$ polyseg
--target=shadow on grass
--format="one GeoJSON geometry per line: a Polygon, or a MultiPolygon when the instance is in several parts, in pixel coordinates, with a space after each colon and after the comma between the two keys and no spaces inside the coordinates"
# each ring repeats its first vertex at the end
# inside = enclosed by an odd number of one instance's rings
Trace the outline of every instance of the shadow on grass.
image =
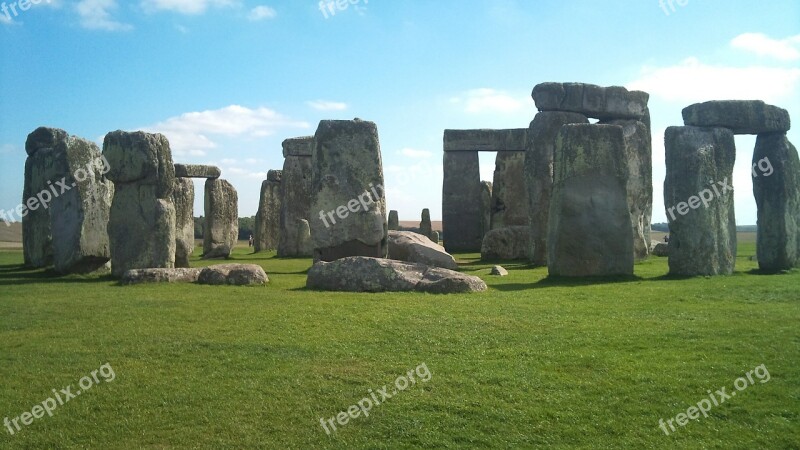
{"type": "Polygon", "coordinates": [[[536,282],[526,283],[514,283],[494,285],[490,288],[500,291],[516,291],[538,289],[557,287],[574,287],[630,283],[640,282],[649,280],[636,276],[621,276],[599,277],[582,277],[578,278],[568,277],[557,277],[549,276],[536,282]]]}
{"type": "Polygon", "coordinates": [[[46,283],[108,283],[118,281],[109,274],[111,273],[95,274],[60,274],[51,268],[45,269],[34,269],[26,267],[23,265],[6,265],[0,267],[0,286],[5,285],[41,284],[46,283]]]}

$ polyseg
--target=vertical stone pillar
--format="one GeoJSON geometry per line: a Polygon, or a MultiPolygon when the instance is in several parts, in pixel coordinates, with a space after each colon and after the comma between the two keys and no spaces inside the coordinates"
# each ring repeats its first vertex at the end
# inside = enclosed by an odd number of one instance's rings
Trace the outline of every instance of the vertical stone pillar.
{"type": "Polygon", "coordinates": [[[421,221],[419,226],[420,230],[420,234],[432,239],[432,224],[430,216],[430,212],[428,208],[424,208],[422,212],[421,217],[421,221]]]}
{"type": "Polygon", "coordinates": [[[482,221],[481,225],[482,229],[482,241],[484,236],[491,231],[492,205],[493,183],[485,180],[481,182],[481,196],[480,201],[481,207],[482,221]]]}
{"type": "Polygon", "coordinates": [[[395,230],[393,231],[399,230],[399,218],[398,211],[394,210],[390,210],[392,211],[389,211],[388,222],[388,229],[391,230],[395,230]]]}
{"type": "Polygon", "coordinates": [[[262,184],[258,209],[255,221],[254,252],[258,252],[270,250],[274,250],[278,248],[280,232],[280,214],[282,206],[281,197],[282,170],[268,170],[267,179],[262,184]]]}
{"type": "Polygon", "coordinates": [[[446,151],[444,155],[443,200],[442,210],[443,220],[444,246],[449,253],[464,252],[480,252],[483,236],[483,210],[481,202],[482,189],[480,180],[479,157],[477,151],[446,151]]]}
{"type": "Polygon", "coordinates": [[[496,157],[491,205],[491,229],[497,229],[515,226],[529,226],[529,211],[530,207],[524,172],[525,162],[525,152],[519,151],[499,151],[496,157]]]}
{"type": "Polygon", "coordinates": [[[175,207],[176,219],[175,250],[175,267],[182,268],[186,268],[190,267],[189,259],[194,251],[195,244],[194,221],[193,210],[195,197],[193,180],[189,178],[177,177],[175,184],[175,188],[172,194],[172,199],[175,207]]]}
{"type": "Polygon", "coordinates": [[[234,187],[226,180],[216,178],[207,180],[205,184],[205,196],[204,201],[205,217],[203,259],[229,258],[238,240],[238,195],[234,187]]]}
{"type": "Polygon", "coordinates": [[[305,245],[301,245],[302,236],[298,235],[298,220],[305,220],[310,221],[312,216],[311,207],[312,159],[314,144],[314,137],[300,137],[284,140],[283,145],[283,154],[285,158],[282,174],[281,185],[281,205],[278,256],[283,257],[305,257],[312,256],[312,250],[307,240],[305,245]]]}

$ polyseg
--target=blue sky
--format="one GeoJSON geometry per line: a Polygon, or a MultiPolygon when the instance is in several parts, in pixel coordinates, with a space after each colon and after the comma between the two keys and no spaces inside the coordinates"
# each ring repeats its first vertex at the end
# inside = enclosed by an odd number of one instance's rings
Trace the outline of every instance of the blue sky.
{"type": "MultiPolygon", "coordinates": [[[[717,99],[761,99],[785,108],[800,121],[800,1],[784,0],[766,2],[679,0],[660,5],[658,0],[528,0],[406,0],[350,0],[346,8],[321,11],[318,0],[287,1],[203,0],[40,0],[37,5],[6,1],[10,13],[0,15],[0,209],[11,210],[21,203],[26,135],[40,125],[53,126],[100,143],[106,132],[119,129],[163,132],[170,140],[175,162],[217,164],[238,190],[240,216],[254,215],[266,170],[282,168],[281,142],[286,138],[313,134],[319,120],[360,118],[376,122],[380,133],[389,208],[399,210],[401,219],[418,220],[422,208],[430,207],[433,219],[441,218],[442,138],[445,128],[526,128],[536,113],[530,93],[534,85],[546,81],[577,81],[641,89],[650,92],[654,143],[654,222],[665,222],[662,188],[664,171],[663,129],[682,124],[681,109],[695,102],[717,99]]],[[[749,169],[755,138],[739,137],[734,181],[738,224],[753,224],[757,221],[749,169]]],[[[492,180],[493,154],[481,157],[482,179],[492,180]]],[[[202,184],[198,184],[195,215],[202,215],[202,184]]],[[[788,137],[798,146],[800,133],[792,129],[788,137]]]]}

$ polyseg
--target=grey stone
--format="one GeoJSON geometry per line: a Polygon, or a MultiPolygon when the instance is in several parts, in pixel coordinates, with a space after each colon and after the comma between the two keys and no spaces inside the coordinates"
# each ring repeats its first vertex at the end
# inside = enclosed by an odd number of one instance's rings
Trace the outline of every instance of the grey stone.
{"type": "Polygon", "coordinates": [[[432,235],[432,224],[430,216],[430,212],[428,208],[424,208],[421,215],[420,230],[420,234],[430,239],[432,235]]]}
{"type": "Polygon", "coordinates": [[[315,260],[331,261],[350,256],[386,257],[388,248],[387,235],[388,230],[382,161],[377,126],[372,122],[357,120],[339,121],[327,120],[321,121],[315,135],[314,142],[312,189],[312,216],[310,222],[314,256],[315,260]]]}
{"type": "Polygon", "coordinates": [[[719,183],[731,184],[735,158],[734,136],[731,130],[724,128],[668,127],[665,134],[666,178],[664,184],[664,199],[670,231],[669,252],[669,262],[670,274],[685,276],[704,276],[732,274],[735,266],[737,242],[733,192],[719,183]],[[705,207],[702,203],[694,202],[697,207],[693,209],[688,205],[693,199],[702,196],[711,199],[705,207]]]}
{"type": "Polygon", "coordinates": [[[194,252],[195,242],[194,217],[193,211],[195,198],[193,181],[189,178],[176,178],[175,187],[172,194],[172,199],[175,209],[176,221],[175,244],[175,267],[180,268],[186,268],[190,267],[189,259],[194,252]]]}
{"type": "Polygon", "coordinates": [[[175,176],[181,178],[200,178],[213,179],[221,177],[221,171],[217,166],[201,165],[179,164],[174,164],[175,172],[175,176]]]}
{"type": "Polygon", "coordinates": [[[445,130],[444,135],[444,151],[493,151],[497,152],[512,151],[524,151],[526,147],[527,135],[527,129],[507,129],[503,130],[485,129],[475,129],[471,130],[445,130]]]}
{"type": "Polygon", "coordinates": [[[488,181],[481,181],[480,203],[482,220],[481,225],[481,239],[491,230],[492,208],[493,183],[488,181]]]}
{"type": "Polygon", "coordinates": [[[496,159],[492,192],[491,209],[491,223],[489,227],[493,230],[508,227],[529,225],[529,210],[530,206],[525,179],[525,152],[498,152],[496,159]]]}
{"type": "Polygon", "coordinates": [[[651,253],[655,256],[662,257],[667,257],[669,254],[669,247],[667,243],[663,242],[656,242],[652,247],[651,253]]]}
{"type": "Polygon", "coordinates": [[[440,243],[440,233],[437,231],[432,231],[430,240],[438,244],[440,243]]]}
{"type": "Polygon", "coordinates": [[[230,285],[241,286],[264,285],[269,283],[268,277],[261,266],[250,264],[223,264],[206,267],[201,270],[197,283],[208,285],[230,285]]]}
{"type": "Polygon", "coordinates": [[[114,131],[105,136],[103,153],[110,167],[107,177],[113,182],[115,188],[108,226],[108,231],[113,275],[118,277],[132,269],[157,268],[173,268],[175,260],[176,211],[171,197],[175,184],[174,167],[168,140],[163,135],[134,132],[114,131]]]}
{"type": "Polygon", "coordinates": [[[444,241],[445,247],[449,253],[464,252],[476,252],[480,250],[483,234],[484,209],[480,200],[482,189],[480,178],[479,160],[477,152],[444,152],[444,169],[442,206],[444,241]]]}
{"type": "Polygon", "coordinates": [[[147,283],[193,283],[197,281],[203,268],[173,268],[169,269],[163,268],[154,268],[152,269],[134,269],[126,271],[122,276],[120,280],[120,284],[125,285],[129,285],[147,283]]]}
{"type": "Polygon", "coordinates": [[[640,119],[647,114],[649,94],[641,91],[629,91],[623,87],[616,86],[606,87],[582,83],[543,83],[534,87],[532,96],[539,111],[556,111],[573,112],[601,120],[628,119],[640,119]]]}
{"type": "Polygon", "coordinates": [[[282,170],[270,170],[266,180],[262,183],[259,204],[255,220],[254,241],[254,251],[258,252],[277,249],[279,244],[280,232],[281,194],[282,170]]]}
{"type": "Polygon", "coordinates": [[[309,246],[301,243],[302,236],[297,234],[299,220],[312,220],[311,205],[312,163],[313,137],[290,138],[282,142],[285,159],[282,173],[281,188],[281,199],[280,228],[278,250],[278,257],[310,257],[313,252],[309,246]]]}
{"type": "Polygon", "coordinates": [[[548,252],[548,269],[551,276],[584,277],[589,276],[632,275],[634,266],[633,235],[631,228],[627,189],[630,173],[623,130],[621,126],[605,125],[572,124],[562,126],[557,138],[554,163],[555,175],[549,215],[548,252]]]}
{"type": "Polygon", "coordinates": [[[776,132],[787,132],[791,126],[789,113],[784,109],[755,100],[749,101],[729,100],[731,101],[711,101],[692,105],[684,109],[682,113],[685,125],[701,127],[718,127],[731,129],[734,134],[756,134],[776,132]]]}
{"type": "Polygon", "coordinates": [[[527,259],[528,255],[530,235],[530,227],[524,226],[514,226],[492,230],[486,234],[483,240],[481,252],[481,260],[487,261],[496,260],[518,260],[527,259]]]}
{"type": "Polygon", "coordinates": [[[553,167],[556,138],[561,127],[566,124],[589,124],[588,118],[581,114],[565,112],[539,112],[531,123],[529,131],[529,146],[526,152],[525,161],[525,181],[527,186],[529,203],[529,220],[531,235],[529,242],[530,247],[528,253],[531,261],[534,265],[541,266],[547,265],[547,242],[549,211],[553,186],[553,167]]]}
{"type": "Polygon", "coordinates": [[[388,222],[388,230],[392,231],[393,230],[399,230],[400,226],[399,225],[399,218],[398,211],[394,210],[390,210],[392,211],[389,211],[388,222]]]}
{"type": "Polygon", "coordinates": [[[479,292],[488,290],[486,284],[480,278],[441,268],[431,267],[421,264],[366,257],[348,257],[332,262],[318,262],[308,271],[307,286],[310,289],[332,291],[357,292],[390,292],[413,291],[437,294],[479,292]]]}
{"type": "Polygon", "coordinates": [[[204,203],[205,215],[203,259],[229,258],[238,240],[238,195],[235,189],[228,181],[221,179],[208,179],[205,183],[205,194],[204,203]]]}
{"type": "Polygon", "coordinates": [[[781,271],[800,266],[800,162],[796,148],[789,141],[784,133],[771,133],[758,135],[753,160],[753,189],[758,209],[757,258],[760,268],[765,271],[781,271]]]}
{"type": "Polygon", "coordinates": [[[388,255],[389,259],[407,262],[417,263],[454,270],[458,270],[458,265],[453,257],[445,251],[445,249],[422,234],[406,231],[392,231],[390,230],[388,234],[388,255]]]}
{"type": "Polygon", "coordinates": [[[496,265],[492,267],[491,271],[491,275],[499,276],[504,277],[509,275],[509,272],[503,267],[499,265],[496,265]]]}

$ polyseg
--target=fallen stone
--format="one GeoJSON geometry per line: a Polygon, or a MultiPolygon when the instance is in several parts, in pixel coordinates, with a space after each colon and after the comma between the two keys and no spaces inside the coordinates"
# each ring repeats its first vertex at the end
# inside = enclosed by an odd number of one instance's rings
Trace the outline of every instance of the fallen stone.
{"type": "Polygon", "coordinates": [[[503,277],[509,275],[509,272],[503,267],[499,265],[496,265],[492,267],[491,271],[491,275],[499,276],[503,277]]]}
{"type": "Polygon", "coordinates": [[[479,292],[487,290],[486,284],[480,278],[445,269],[432,267],[421,264],[366,257],[348,257],[331,262],[317,262],[308,272],[307,285],[308,289],[351,292],[390,292],[413,291],[437,294],[479,292]]]}
{"type": "Polygon", "coordinates": [[[269,283],[269,279],[261,266],[250,264],[224,264],[206,267],[201,270],[198,280],[198,284],[215,285],[234,285],[238,286],[265,285],[269,283]]]}
{"type": "Polygon", "coordinates": [[[485,236],[482,244],[481,255],[481,260],[485,261],[500,260],[516,260],[527,259],[528,255],[530,236],[530,227],[524,226],[514,226],[489,231],[485,236]]]}
{"type": "Polygon", "coordinates": [[[654,256],[663,257],[669,257],[669,247],[667,243],[661,242],[657,242],[652,248],[651,252],[654,256]]]}
{"type": "Polygon", "coordinates": [[[228,181],[221,179],[207,179],[205,185],[205,196],[204,200],[205,212],[203,259],[229,258],[238,240],[238,195],[235,189],[228,181]]]}
{"type": "Polygon", "coordinates": [[[155,268],[151,269],[133,269],[125,272],[120,280],[120,284],[124,285],[128,285],[146,283],[193,283],[198,280],[200,273],[203,269],[199,268],[173,268],[169,269],[163,268],[155,268]]]}
{"type": "Polygon", "coordinates": [[[406,231],[389,231],[388,236],[388,258],[393,260],[425,264],[425,265],[444,268],[452,270],[457,270],[458,266],[455,260],[445,249],[422,234],[406,231]]]}
{"type": "Polygon", "coordinates": [[[787,132],[791,126],[789,113],[784,109],[755,100],[749,101],[729,100],[731,101],[711,101],[692,105],[684,109],[682,113],[685,125],[700,127],[719,127],[731,129],[734,134],[756,134],[776,132],[787,132]]]}
{"type": "Polygon", "coordinates": [[[602,120],[627,119],[642,119],[647,113],[649,94],[641,91],[630,91],[620,86],[602,87],[593,84],[577,83],[543,83],[534,87],[532,96],[539,111],[559,111],[579,113],[591,118],[602,120]]]}
{"type": "Polygon", "coordinates": [[[215,179],[221,177],[221,171],[218,167],[206,165],[176,164],[174,164],[175,176],[181,178],[198,178],[215,179]]]}

